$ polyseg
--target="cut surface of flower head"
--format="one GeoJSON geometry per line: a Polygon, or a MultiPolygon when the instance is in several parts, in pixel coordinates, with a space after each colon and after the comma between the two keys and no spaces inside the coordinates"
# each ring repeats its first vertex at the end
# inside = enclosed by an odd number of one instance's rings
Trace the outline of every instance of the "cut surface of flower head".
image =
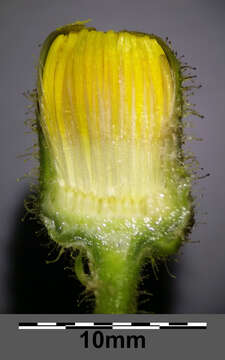
{"type": "MultiPolygon", "coordinates": [[[[182,150],[182,100],[180,64],[169,47],[158,36],[125,31],[118,32],[112,31],[103,32],[75,24],[58,30],[46,40],[41,54],[39,70],[39,85],[38,89],[41,157],[41,217],[48,229],[50,236],[61,245],[86,246],[87,250],[95,257],[93,249],[111,249],[126,254],[126,258],[140,256],[144,249],[151,249],[152,253],[159,257],[175,252],[183,240],[192,212],[192,203],[190,193],[190,176],[184,165],[182,150]]],[[[108,260],[100,264],[114,263],[115,258],[108,253],[108,260]]]]}
{"type": "Polygon", "coordinates": [[[144,35],[138,36],[134,33],[109,31],[105,32],[84,30],[58,35],[52,43],[47,56],[43,72],[42,87],[42,127],[52,155],[55,169],[55,194],[49,200],[55,208],[70,218],[74,216],[113,218],[148,217],[167,213],[176,208],[175,198],[179,197],[187,184],[182,167],[179,163],[180,158],[179,139],[179,128],[176,105],[176,77],[167,57],[157,39],[144,35]]]}

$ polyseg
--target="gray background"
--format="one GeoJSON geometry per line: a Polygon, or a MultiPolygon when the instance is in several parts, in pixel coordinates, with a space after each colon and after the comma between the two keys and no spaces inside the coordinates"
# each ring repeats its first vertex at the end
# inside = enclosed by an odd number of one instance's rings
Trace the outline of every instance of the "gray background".
{"type": "Polygon", "coordinates": [[[151,359],[160,360],[165,358],[171,360],[184,359],[182,360],[195,359],[201,359],[210,360],[218,354],[224,354],[224,333],[225,315],[201,315],[196,315],[113,315],[7,315],[0,315],[0,332],[2,336],[1,352],[4,356],[4,360],[18,359],[29,360],[37,360],[41,359],[46,360],[52,359],[56,360],[64,358],[105,359],[123,359],[151,359]],[[168,322],[168,316],[170,321],[177,322],[191,321],[196,322],[208,322],[207,329],[192,330],[188,329],[140,330],[103,330],[103,334],[109,336],[118,336],[137,335],[141,335],[145,336],[146,342],[146,347],[135,349],[133,347],[121,349],[120,347],[107,349],[104,345],[96,350],[91,343],[92,335],[95,330],[89,330],[89,348],[84,349],[84,339],[80,337],[84,330],[18,330],[18,322],[35,322],[39,321],[44,322],[76,322],[81,321],[110,322],[114,321],[125,322],[129,321],[164,322],[168,322]]]}
{"type": "Polygon", "coordinates": [[[1,354],[4,354],[4,360],[10,360],[15,358],[26,360],[37,360],[41,359],[46,360],[52,359],[56,360],[64,358],[105,359],[123,359],[151,359],[160,360],[164,358],[171,360],[184,359],[182,360],[195,359],[200,359],[211,360],[215,355],[224,353],[224,333],[225,315],[219,315],[150,315],[152,316],[141,315],[65,315],[0,315],[0,332],[3,340],[1,346],[1,354]],[[207,329],[192,330],[188,329],[140,330],[103,330],[104,335],[113,336],[121,335],[126,337],[128,335],[144,335],[146,340],[146,347],[135,349],[133,347],[129,349],[112,348],[106,350],[105,346],[95,349],[91,343],[91,338],[94,331],[89,329],[89,349],[84,349],[84,339],[79,337],[85,330],[18,330],[18,322],[35,322],[39,321],[44,322],[70,322],[81,321],[110,322],[114,321],[125,322],[129,321],[164,322],[168,322],[168,316],[170,321],[177,322],[189,321],[198,322],[208,322],[207,329]]]}
{"type": "Polygon", "coordinates": [[[45,251],[39,248],[39,238],[33,235],[37,225],[28,223],[22,224],[20,220],[23,214],[23,200],[29,190],[29,181],[16,182],[16,179],[32,168],[32,161],[28,163],[18,160],[17,156],[25,153],[26,148],[33,144],[33,136],[25,134],[26,129],[24,124],[27,102],[21,93],[35,86],[35,66],[38,60],[39,45],[54,28],[78,20],[92,19],[92,25],[101,30],[113,29],[117,30],[124,29],[154,33],[164,38],[168,36],[179,55],[185,54],[185,59],[189,64],[197,67],[198,82],[204,87],[197,91],[192,101],[197,104],[198,111],[204,115],[204,119],[194,119],[196,136],[203,138],[203,142],[192,142],[191,147],[204,170],[202,174],[210,172],[211,176],[200,181],[195,191],[205,195],[198,198],[198,222],[206,222],[195,226],[191,238],[193,242],[185,245],[176,265],[171,262],[169,266],[176,279],[162,272],[157,283],[153,280],[156,294],[153,302],[159,299],[154,311],[169,313],[225,313],[225,289],[224,285],[225,269],[224,212],[225,208],[224,185],[225,165],[224,161],[225,105],[225,55],[224,38],[225,32],[224,17],[225,3],[221,1],[191,0],[150,1],[138,0],[116,0],[112,1],[94,0],[48,0],[22,0],[16,1],[1,1],[0,10],[0,40],[1,54],[0,61],[1,83],[0,89],[1,127],[1,178],[0,217],[1,221],[0,244],[0,312],[29,312],[33,313],[72,312],[71,304],[66,303],[65,298],[70,297],[69,290],[73,281],[64,276],[63,264],[45,266],[44,262],[46,255],[45,251]],[[53,306],[60,299],[62,300],[58,306],[53,306]]]}

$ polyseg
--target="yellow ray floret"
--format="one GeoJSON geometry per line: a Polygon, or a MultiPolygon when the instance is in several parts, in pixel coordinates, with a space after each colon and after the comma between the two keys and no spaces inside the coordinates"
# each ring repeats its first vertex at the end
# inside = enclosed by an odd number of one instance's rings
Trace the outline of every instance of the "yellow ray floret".
{"type": "MultiPolygon", "coordinates": [[[[59,188],[61,205],[70,206],[72,211],[84,213],[87,207],[94,212],[107,212],[118,216],[131,213],[139,215],[148,212],[154,197],[167,191],[163,165],[167,160],[173,138],[175,97],[175,84],[174,75],[164,51],[156,39],[144,34],[138,36],[134,33],[109,31],[105,33],[87,29],[57,36],[50,47],[44,68],[42,81],[41,122],[44,133],[53,155],[59,188]]],[[[177,151],[174,143],[173,151],[177,151]]]]}

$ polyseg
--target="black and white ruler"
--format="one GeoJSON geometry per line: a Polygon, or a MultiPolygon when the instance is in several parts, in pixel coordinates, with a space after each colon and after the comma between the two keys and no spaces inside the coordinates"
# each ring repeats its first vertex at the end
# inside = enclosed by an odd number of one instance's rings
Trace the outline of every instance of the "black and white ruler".
{"type": "Polygon", "coordinates": [[[85,330],[97,329],[126,330],[148,330],[177,329],[207,329],[207,322],[20,322],[18,326],[18,330],[76,330],[80,329],[85,330]]]}

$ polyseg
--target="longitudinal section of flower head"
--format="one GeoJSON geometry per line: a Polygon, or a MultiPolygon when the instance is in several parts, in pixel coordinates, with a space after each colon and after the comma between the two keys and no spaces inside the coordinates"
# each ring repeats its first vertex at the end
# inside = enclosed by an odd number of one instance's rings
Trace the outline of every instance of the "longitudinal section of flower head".
{"type": "Polygon", "coordinates": [[[112,202],[116,199],[130,202],[139,212],[144,201],[166,192],[170,179],[165,173],[177,160],[177,119],[174,115],[176,88],[173,71],[164,51],[155,38],[147,35],[137,35],[127,32],[103,32],[85,29],[81,31],[58,35],[53,42],[49,50],[44,68],[42,83],[42,110],[41,123],[44,133],[53,155],[59,186],[74,193],[99,199],[103,204],[105,199],[112,202]]]}

